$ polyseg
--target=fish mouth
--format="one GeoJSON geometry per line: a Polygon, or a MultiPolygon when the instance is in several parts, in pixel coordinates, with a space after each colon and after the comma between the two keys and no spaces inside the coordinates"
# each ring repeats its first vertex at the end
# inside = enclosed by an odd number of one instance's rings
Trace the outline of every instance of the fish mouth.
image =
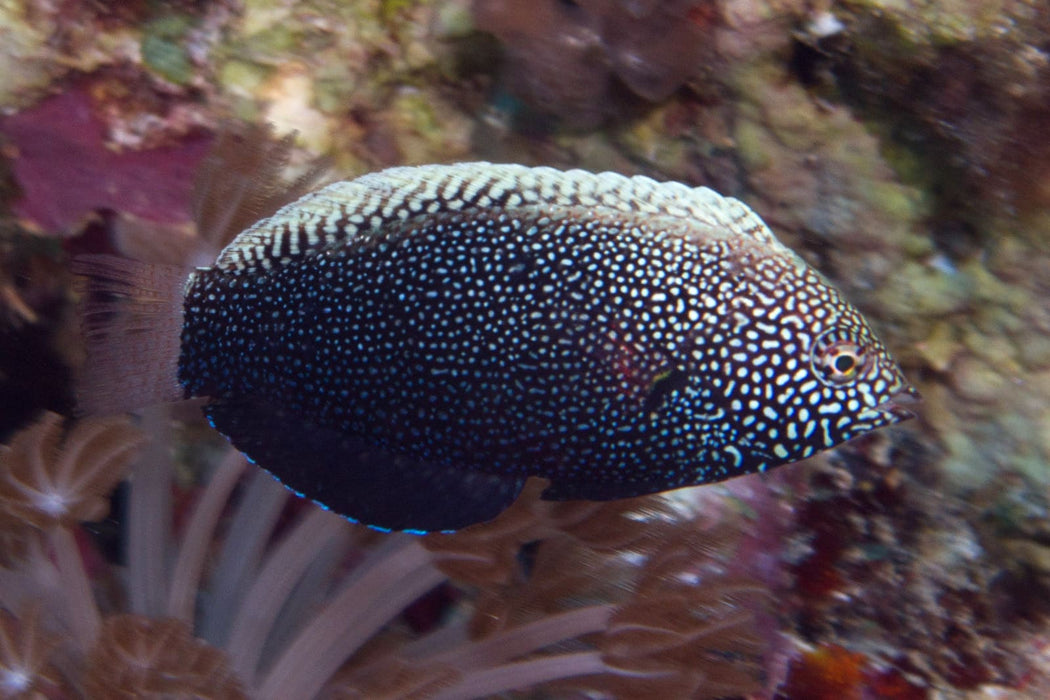
{"type": "Polygon", "coordinates": [[[916,413],[907,406],[913,406],[921,402],[922,398],[918,391],[910,386],[908,386],[903,389],[891,395],[889,399],[876,406],[875,410],[892,417],[895,423],[911,419],[916,417],[916,413]]]}

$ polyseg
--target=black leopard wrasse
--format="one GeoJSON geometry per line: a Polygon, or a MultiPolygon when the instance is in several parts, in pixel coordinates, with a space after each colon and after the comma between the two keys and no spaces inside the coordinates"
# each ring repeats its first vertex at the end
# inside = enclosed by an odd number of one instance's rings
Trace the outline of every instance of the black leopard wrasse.
{"type": "Polygon", "coordinates": [[[239,449],[289,487],[350,518],[385,530],[452,530],[492,518],[512,502],[530,475],[548,478],[545,499],[615,499],[715,481],[796,461],[869,431],[912,417],[900,404],[917,396],[860,313],[816,272],[780,243],[749,207],[709,190],[637,177],[482,163],[393,168],[322,188],[241,232],[211,266],[180,273],[98,257],[80,265],[109,289],[137,297],[137,313],[96,315],[134,318],[121,333],[110,333],[101,320],[88,333],[139,400],[207,396],[204,410],[212,424],[239,449]],[[159,323],[166,302],[171,323],[159,323]]]}

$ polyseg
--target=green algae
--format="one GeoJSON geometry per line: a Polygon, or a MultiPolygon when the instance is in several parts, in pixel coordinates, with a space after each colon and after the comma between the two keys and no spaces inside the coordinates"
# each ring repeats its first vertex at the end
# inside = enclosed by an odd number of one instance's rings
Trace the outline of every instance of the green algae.
{"type": "Polygon", "coordinates": [[[378,9],[378,13],[383,22],[388,23],[394,23],[411,9],[422,5],[427,0],[381,0],[378,9]]]}
{"type": "Polygon", "coordinates": [[[475,24],[469,6],[465,3],[450,2],[446,3],[438,3],[434,24],[435,35],[438,39],[445,40],[463,39],[470,35],[475,29],[475,24]]]}
{"type": "Polygon", "coordinates": [[[53,29],[49,23],[29,22],[26,15],[28,2],[2,2],[0,6],[0,107],[13,108],[27,104],[48,85],[58,71],[50,61],[51,51],[48,41],[53,29]]]}
{"type": "Polygon", "coordinates": [[[219,81],[231,92],[239,96],[246,97],[254,95],[264,82],[272,73],[271,69],[254,62],[237,59],[230,59],[223,63],[219,71],[219,81]]]}
{"type": "Polygon", "coordinates": [[[143,27],[141,49],[143,64],[149,69],[170,82],[181,85],[188,83],[193,76],[194,70],[186,48],[186,37],[193,25],[191,18],[179,15],[171,15],[158,18],[149,22],[143,27]]]}
{"type": "MultiPolygon", "coordinates": [[[[930,250],[926,238],[920,231],[927,204],[919,191],[903,183],[882,157],[880,141],[848,109],[816,100],[800,85],[786,80],[782,68],[768,60],[740,65],[733,74],[735,91],[740,95],[732,134],[737,152],[756,197],[752,203],[765,218],[778,222],[778,233],[792,243],[797,238],[823,240],[822,250],[834,268],[836,281],[850,289],[882,288],[884,277],[897,267],[902,257],[930,250]]],[[[907,304],[893,300],[893,313],[907,310],[907,304]]]]}
{"type": "Polygon", "coordinates": [[[236,45],[237,53],[252,57],[259,62],[275,63],[281,61],[280,57],[292,52],[301,53],[298,49],[304,42],[304,33],[294,25],[275,24],[247,35],[236,45]]]}
{"type": "Polygon", "coordinates": [[[897,37],[905,42],[900,48],[913,50],[924,45],[941,46],[973,41],[993,37],[1004,30],[1004,11],[1008,3],[1001,0],[863,0],[849,4],[852,9],[877,16],[897,29],[897,37]]]}
{"type": "Polygon", "coordinates": [[[385,114],[385,120],[393,129],[400,153],[407,164],[421,164],[446,158],[465,159],[469,157],[470,145],[470,122],[459,115],[445,101],[418,89],[408,88],[398,91],[393,97],[385,114]]]}
{"type": "Polygon", "coordinates": [[[1050,369],[1050,336],[1039,334],[1032,334],[1019,345],[1019,361],[1029,370],[1040,370],[1050,369]]]}
{"type": "Polygon", "coordinates": [[[963,275],[909,260],[893,271],[876,295],[881,312],[890,317],[905,318],[915,316],[936,317],[965,310],[971,298],[968,278],[963,275]]]}

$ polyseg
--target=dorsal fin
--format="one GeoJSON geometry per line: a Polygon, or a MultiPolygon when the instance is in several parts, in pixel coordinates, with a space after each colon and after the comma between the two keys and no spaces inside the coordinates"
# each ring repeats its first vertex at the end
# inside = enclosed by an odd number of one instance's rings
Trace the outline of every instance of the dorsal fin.
{"type": "Polygon", "coordinates": [[[380,228],[387,224],[443,212],[498,208],[509,212],[521,208],[550,208],[553,215],[557,208],[581,208],[598,212],[686,220],[700,231],[720,231],[722,235],[745,235],[764,245],[779,245],[770,230],[752,210],[736,199],[724,197],[705,187],[693,188],[677,182],[659,182],[644,176],[628,177],[614,173],[592,173],[580,170],[561,171],[553,168],[476,162],[392,168],[331,185],[304,197],[244,231],[222,252],[215,265],[228,271],[258,265],[266,267],[380,228]]]}

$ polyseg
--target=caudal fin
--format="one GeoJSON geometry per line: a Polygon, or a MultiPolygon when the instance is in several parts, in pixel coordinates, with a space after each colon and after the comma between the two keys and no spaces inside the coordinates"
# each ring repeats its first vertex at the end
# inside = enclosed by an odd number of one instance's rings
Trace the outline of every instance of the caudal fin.
{"type": "Polygon", "coordinates": [[[177,379],[184,287],[188,272],[184,268],[145,263],[107,255],[84,255],[73,259],[72,270],[80,277],[78,285],[81,301],[81,323],[87,350],[86,362],[77,381],[78,409],[88,413],[117,413],[184,398],[184,392],[177,379]]]}
{"type": "Polygon", "coordinates": [[[176,265],[139,262],[114,256],[86,255],[73,260],[73,271],[82,276],[80,287],[82,303],[81,322],[87,345],[87,362],[77,386],[79,410],[94,413],[120,412],[185,397],[177,379],[184,284],[193,267],[211,265],[221,249],[243,229],[305,193],[318,181],[328,166],[324,160],[316,163],[290,182],[282,175],[293,149],[293,134],[276,140],[271,126],[239,126],[228,123],[217,135],[215,144],[200,166],[195,183],[193,205],[195,236],[175,228],[160,235],[156,224],[138,221],[123,214],[117,221],[117,247],[126,254],[176,265]]]}

